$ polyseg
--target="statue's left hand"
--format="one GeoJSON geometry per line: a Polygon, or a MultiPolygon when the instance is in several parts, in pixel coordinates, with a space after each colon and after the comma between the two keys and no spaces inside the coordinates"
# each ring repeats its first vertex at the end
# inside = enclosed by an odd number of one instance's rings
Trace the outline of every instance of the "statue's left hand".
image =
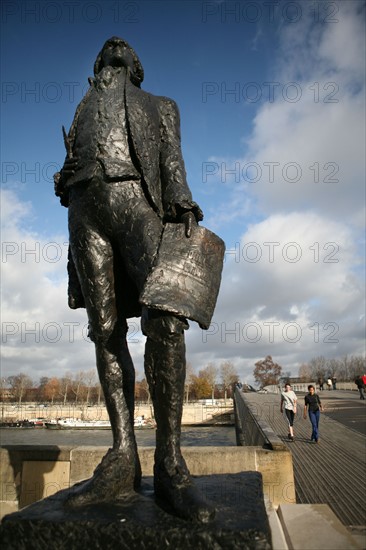
{"type": "Polygon", "coordinates": [[[195,216],[192,212],[185,212],[181,217],[181,222],[184,223],[185,227],[185,234],[187,238],[190,238],[192,230],[192,226],[197,225],[197,222],[195,216]]]}

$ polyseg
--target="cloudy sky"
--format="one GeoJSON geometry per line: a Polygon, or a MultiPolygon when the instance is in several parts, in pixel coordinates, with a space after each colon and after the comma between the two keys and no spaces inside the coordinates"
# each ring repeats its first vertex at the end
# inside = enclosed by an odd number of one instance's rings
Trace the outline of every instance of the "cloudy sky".
{"type": "MultiPolygon", "coordinates": [[[[62,165],[65,154],[60,126],[69,127],[76,107],[86,90],[95,59],[105,40],[114,34],[125,38],[137,51],[145,70],[144,90],[174,98],[180,107],[183,151],[191,192],[206,214],[203,224],[223,238],[227,246],[221,291],[210,329],[202,332],[193,322],[187,334],[187,358],[197,371],[212,362],[232,361],[243,380],[251,383],[254,363],[269,354],[295,376],[300,365],[316,356],[335,357],[364,353],[365,308],[364,299],[365,145],[364,2],[358,0],[324,1],[201,1],[8,2],[2,2],[2,156],[1,220],[2,224],[2,348],[1,377],[24,372],[37,382],[41,376],[57,376],[94,367],[94,347],[87,337],[85,310],[72,311],[67,308],[67,212],[54,196],[52,174],[62,165]]],[[[129,341],[139,378],[143,376],[143,342],[138,319],[131,319],[129,341]]]]}

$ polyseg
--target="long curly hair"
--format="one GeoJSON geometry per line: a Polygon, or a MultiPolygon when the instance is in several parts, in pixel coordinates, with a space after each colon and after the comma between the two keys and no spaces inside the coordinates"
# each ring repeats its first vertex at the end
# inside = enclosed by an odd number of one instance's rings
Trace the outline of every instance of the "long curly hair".
{"type": "Polygon", "coordinates": [[[99,53],[96,59],[94,66],[94,74],[96,75],[100,72],[104,65],[103,64],[102,56],[105,48],[110,44],[115,44],[120,43],[127,48],[130,52],[133,58],[133,71],[131,74],[131,80],[136,86],[140,87],[141,83],[144,78],[144,71],[141,63],[136,53],[132,47],[124,40],[118,37],[114,36],[105,42],[102,49],[99,53]]]}

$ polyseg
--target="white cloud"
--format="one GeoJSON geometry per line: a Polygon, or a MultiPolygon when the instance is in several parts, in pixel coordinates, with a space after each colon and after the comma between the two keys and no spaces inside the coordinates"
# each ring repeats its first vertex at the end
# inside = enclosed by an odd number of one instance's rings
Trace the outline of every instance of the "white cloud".
{"type": "Polygon", "coordinates": [[[310,100],[292,105],[284,103],[274,103],[261,109],[256,118],[254,132],[248,144],[248,152],[243,163],[256,162],[262,169],[261,177],[251,185],[251,192],[259,199],[262,210],[266,214],[294,209],[313,210],[338,220],[340,216],[348,215],[348,223],[361,225],[364,218],[363,188],[364,180],[364,167],[361,161],[365,145],[363,116],[364,106],[361,98],[345,96],[335,104],[326,104],[314,103],[310,100]]]}
{"type": "Polygon", "coordinates": [[[47,238],[27,229],[27,225],[34,215],[30,204],[20,200],[14,192],[2,189],[1,194],[2,222],[2,261],[1,265],[2,281],[2,376],[23,372],[29,375],[36,381],[42,376],[58,376],[69,370],[75,372],[89,368],[94,362],[92,344],[87,340],[86,316],[84,311],[70,311],[67,306],[67,282],[66,273],[67,251],[67,237],[63,235],[51,235],[47,238]]]}
{"type": "MultiPolygon", "coordinates": [[[[365,166],[364,162],[365,140],[365,95],[364,20],[357,10],[359,4],[352,2],[335,4],[339,10],[333,17],[337,22],[320,25],[314,24],[314,15],[304,2],[301,20],[295,24],[282,26],[279,31],[279,46],[268,81],[273,85],[273,97],[269,97],[269,85],[267,102],[260,105],[254,118],[252,133],[242,142],[245,149],[241,158],[221,158],[215,155],[208,160],[217,163],[218,170],[208,167],[216,174],[207,176],[211,183],[226,182],[227,200],[220,205],[219,212],[230,212],[232,220],[243,211],[243,201],[263,216],[292,211],[312,211],[337,221],[341,219],[348,224],[363,229],[365,218],[365,166]],[[226,173],[237,168],[235,177],[226,173]]],[[[224,216],[218,216],[216,224],[227,222],[224,216]]]]}
{"type": "MultiPolygon", "coordinates": [[[[335,24],[315,25],[308,10],[299,24],[282,26],[279,36],[279,52],[270,81],[279,82],[273,101],[260,106],[253,121],[253,131],[245,143],[243,158],[229,159],[214,157],[209,160],[229,170],[239,165],[240,178],[232,176],[226,180],[227,200],[219,206],[216,222],[217,232],[243,212],[243,204],[247,205],[247,216],[243,216],[243,234],[239,242],[229,244],[230,258],[225,267],[222,287],[212,329],[206,338],[211,353],[232,356],[248,375],[252,372],[255,359],[270,354],[290,370],[315,356],[335,357],[364,353],[364,228],[365,216],[364,183],[365,179],[364,160],[365,141],[364,104],[364,23],[355,3],[336,3],[340,8],[335,24]],[[219,215],[225,211],[230,213],[230,219],[219,215]]],[[[216,183],[226,178],[221,169],[216,175],[216,183]]]]}

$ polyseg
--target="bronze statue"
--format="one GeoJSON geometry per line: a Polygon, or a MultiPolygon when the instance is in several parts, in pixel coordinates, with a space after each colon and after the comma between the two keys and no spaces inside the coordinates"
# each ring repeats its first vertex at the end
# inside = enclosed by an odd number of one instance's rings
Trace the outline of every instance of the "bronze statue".
{"type": "Polygon", "coordinates": [[[185,376],[185,354],[184,331],[189,327],[185,315],[141,305],[140,296],[156,258],[164,227],[168,223],[183,224],[184,238],[188,241],[203,217],[202,211],[192,198],[187,182],[180,144],[179,113],[175,102],[168,98],[154,96],[141,90],[143,68],[134,50],[122,39],[113,36],[104,45],[96,60],[90,88],[78,107],[68,135],[64,134],[67,156],[62,170],[55,175],[55,193],[69,210],[70,253],[69,258],[69,304],[71,308],[86,307],[89,323],[90,337],[95,344],[98,371],[113,432],[113,446],[96,469],[92,478],[78,485],[70,496],[69,504],[75,506],[124,498],[140,486],[141,470],[134,433],[134,368],[127,344],[127,318],[141,316],[142,331],[147,338],[145,352],[145,371],[154,407],[157,428],[154,473],[154,489],[157,502],[170,512],[183,518],[207,522],[214,516],[214,509],[206,503],[195,488],[180,449],[180,438],[185,376]]]}

